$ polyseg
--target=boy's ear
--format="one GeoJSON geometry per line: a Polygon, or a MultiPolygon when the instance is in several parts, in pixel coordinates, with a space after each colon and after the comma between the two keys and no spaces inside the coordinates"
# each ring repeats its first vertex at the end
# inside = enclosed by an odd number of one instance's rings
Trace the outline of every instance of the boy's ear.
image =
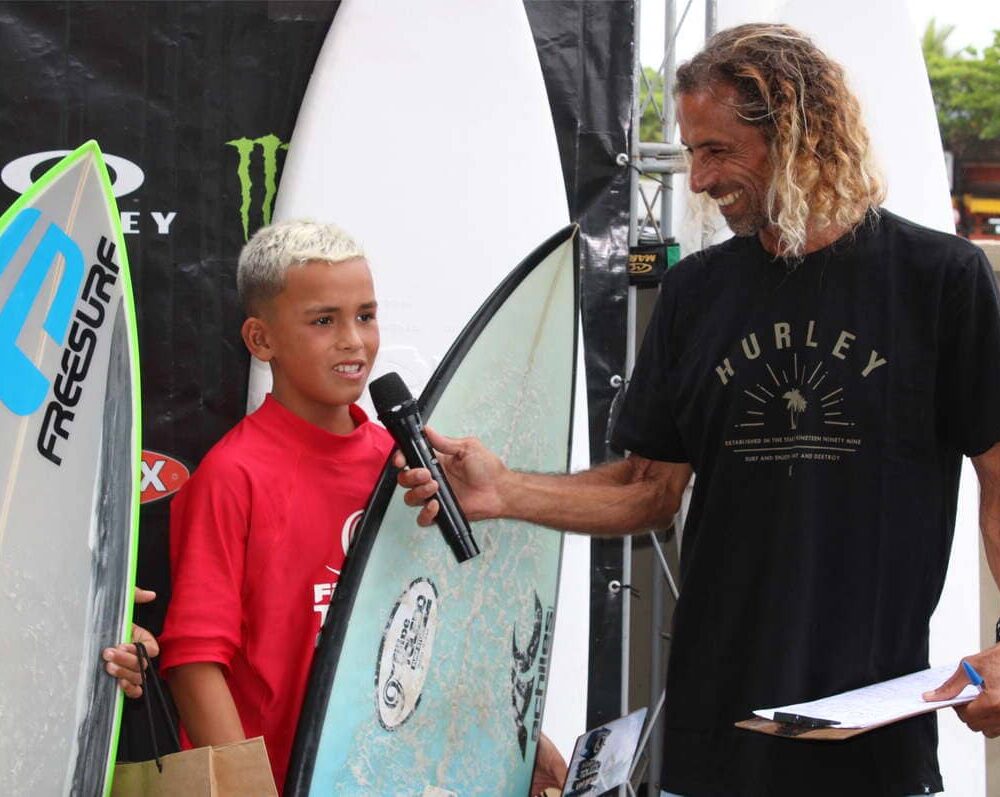
{"type": "Polygon", "coordinates": [[[251,316],[246,319],[241,328],[241,335],[246,346],[252,355],[265,362],[270,361],[274,355],[270,342],[266,322],[258,317],[251,316]]]}

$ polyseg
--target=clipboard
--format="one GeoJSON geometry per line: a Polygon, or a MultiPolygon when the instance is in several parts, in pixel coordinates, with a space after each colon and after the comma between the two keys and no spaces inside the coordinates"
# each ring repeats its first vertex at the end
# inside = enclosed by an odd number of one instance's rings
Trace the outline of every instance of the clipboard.
{"type": "Polygon", "coordinates": [[[945,666],[925,670],[805,703],[793,704],[770,709],[754,710],[756,716],[735,723],[736,727],[769,735],[787,738],[834,741],[846,740],[872,730],[942,708],[971,702],[980,693],[976,687],[968,686],[957,696],[950,700],[935,702],[923,702],[922,694],[940,685],[954,672],[955,667],[945,666]]]}
{"type": "Polygon", "coordinates": [[[778,722],[758,717],[754,717],[734,723],[736,727],[769,735],[787,738],[829,741],[843,741],[891,723],[884,723],[863,728],[813,727],[806,725],[778,722]]]}

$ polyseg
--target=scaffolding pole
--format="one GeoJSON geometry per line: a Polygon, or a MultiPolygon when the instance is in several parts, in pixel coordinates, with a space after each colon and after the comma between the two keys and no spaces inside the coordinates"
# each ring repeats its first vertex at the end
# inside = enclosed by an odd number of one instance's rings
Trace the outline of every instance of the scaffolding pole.
{"type": "MultiPolygon", "coordinates": [[[[678,22],[676,0],[664,0],[664,47],[657,78],[651,81],[644,71],[639,52],[640,17],[642,0],[636,0],[634,10],[635,59],[633,121],[628,162],[631,170],[629,244],[633,245],[655,233],[656,239],[663,244],[672,235],[673,175],[687,171],[684,148],[673,141],[676,114],[673,93],[675,80],[676,42],[693,0],[680,0],[685,3],[678,22]],[[641,141],[641,118],[651,106],[660,120],[658,141],[641,141]],[[662,81],[662,101],[657,103],[653,83],[662,81]]],[[[650,532],[649,538],[655,558],[648,595],[651,602],[648,702],[656,708],[649,712],[626,789],[618,793],[637,794],[637,781],[646,780],[648,797],[658,797],[660,790],[663,717],[661,709],[669,698],[665,691],[664,640],[669,640],[670,618],[666,612],[668,596],[676,601],[679,590],[662,544],[671,538],[662,532],[650,532]],[[638,766],[645,755],[646,767],[638,766]]],[[[623,539],[622,596],[622,666],[621,703],[622,715],[629,712],[632,574],[633,547],[629,537],[623,539]]],[[[628,324],[626,354],[626,373],[630,376],[635,363],[637,292],[634,286],[628,290],[628,324]]],[[[717,26],[717,0],[705,0],[705,40],[714,34],[717,26]]],[[[674,520],[675,538],[679,546],[683,511],[674,520]]]]}

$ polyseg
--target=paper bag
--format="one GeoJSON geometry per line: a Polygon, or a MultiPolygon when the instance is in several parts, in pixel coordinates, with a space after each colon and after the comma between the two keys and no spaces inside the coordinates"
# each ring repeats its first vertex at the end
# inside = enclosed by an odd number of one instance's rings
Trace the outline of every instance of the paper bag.
{"type": "Polygon", "coordinates": [[[162,773],[153,760],[134,763],[120,763],[115,766],[111,797],[235,797],[278,797],[262,736],[247,740],[213,747],[202,747],[161,756],[162,773]]]}

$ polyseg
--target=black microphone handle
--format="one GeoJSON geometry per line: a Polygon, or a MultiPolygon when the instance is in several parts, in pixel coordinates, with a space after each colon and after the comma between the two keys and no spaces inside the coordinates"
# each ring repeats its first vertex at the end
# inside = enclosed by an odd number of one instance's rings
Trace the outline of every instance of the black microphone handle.
{"type": "Polygon", "coordinates": [[[435,497],[439,504],[436,522],[459,563],[463,562],[479,554],[479,549],[473,537],[468,521],[456,500],[447,478],[426,437],[418,417],[410,413],[394,417],[388,425],[409,466],[426,468],[438,485],[438,491],[435,497]]]}

